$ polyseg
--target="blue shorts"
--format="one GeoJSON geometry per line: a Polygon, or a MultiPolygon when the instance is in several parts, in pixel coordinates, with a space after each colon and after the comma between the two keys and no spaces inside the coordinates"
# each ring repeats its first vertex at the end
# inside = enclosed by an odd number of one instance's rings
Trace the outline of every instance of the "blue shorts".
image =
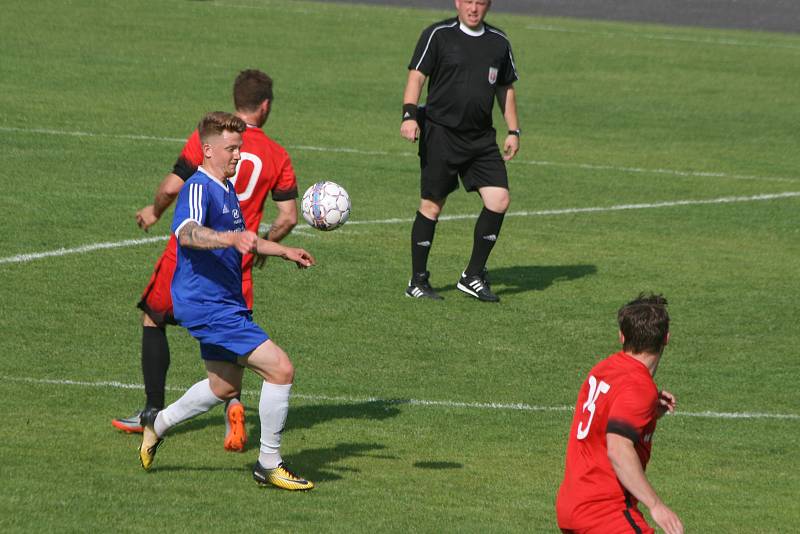
{"type": "Polygon", "coordinates": [[[192,327],[187,329],[192,336],[200,342],[201,356],[203,360],[212,360],[236,363],[238,358],[247,355],[270,338],[263,329],[252,320],[252,314],[248,312],[242,312],[215,319],[213,323],[192,327]]]}

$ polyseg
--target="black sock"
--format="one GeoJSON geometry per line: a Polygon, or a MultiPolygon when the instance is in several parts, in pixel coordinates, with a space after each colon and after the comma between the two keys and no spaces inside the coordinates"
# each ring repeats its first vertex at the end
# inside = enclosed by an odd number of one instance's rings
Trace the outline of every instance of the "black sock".
{"type": "Polygon", "coordinates": [[[464,273],[468,276],[474,276],[480,274],[484,267],[499,235],[504,217],[504,213],[498,213],[491,211],[484,207],[481,212],[476,222],[474,230],[474,238],[472,254],[469,263],[464,273]]]}
{"type": "Polygon", "coordinates": [[[142,336],[142,351],[141,360],[147,400],[146,408],[154,407],[160,410],[164,408],[166,375],[170,364],[170,353],[165,328],[144,326],[142,336]]]}
{"type": "Polygon", "coordinates": [[[412,271],[412,275],[426,272],[428,257],[434,236],[437,221],[429,219],[417,211],[415,220],[412,226],[411,239],[412,271]]]}

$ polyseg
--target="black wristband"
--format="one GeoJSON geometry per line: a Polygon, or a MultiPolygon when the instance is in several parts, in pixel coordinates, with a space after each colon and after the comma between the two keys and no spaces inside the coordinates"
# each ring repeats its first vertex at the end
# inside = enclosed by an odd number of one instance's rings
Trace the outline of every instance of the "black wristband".
{"type": "Polygon", "coordinates": [[[416,104],[406,103],[403,106],[402,121],[411,120],[417,120],[418,108],[416,104]]]}
{"type": "Polygon", "coordinates": [[[517,137],[520,137],[520,133],[521,133],[520,129],[516,129],[514,130],[508,130],[508,135],[513,135],[517,137]]]}

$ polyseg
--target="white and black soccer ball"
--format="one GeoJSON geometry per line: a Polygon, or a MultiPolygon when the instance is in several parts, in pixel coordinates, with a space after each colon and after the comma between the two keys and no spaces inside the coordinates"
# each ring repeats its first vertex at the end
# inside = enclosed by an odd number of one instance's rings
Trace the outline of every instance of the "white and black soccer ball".
{"type": "Polygon", "coordinates": [[[345,189],[333,181],[320,181],[308,188],[303,195],[301,203],[301,211],[304,218],[310,226],[320,230],[327,231],[333,230],[344,224],[350,216],[351,204],[349,196],[345,189]]]}

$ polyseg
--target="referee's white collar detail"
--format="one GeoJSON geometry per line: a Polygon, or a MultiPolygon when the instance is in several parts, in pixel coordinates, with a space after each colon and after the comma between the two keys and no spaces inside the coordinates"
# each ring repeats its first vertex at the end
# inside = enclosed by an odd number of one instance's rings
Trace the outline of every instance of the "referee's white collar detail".
{"type": "Polygon", "coordinates": [[[206,169],[205,169],[202,165],[198,167],[198,169],[205,174],[221,187],[227,192],[229,191],[227,183],[224,183],[212,174],[206,169]]]}
{"type": "Polygon", "coordinates": [[[462,22],[458,21],[460,22],[459,26],[461,31],[468,35],[475,37],[479,37],[485,33],[485,25],[482,23],[479,30],[472,30],[462,22]]]}

